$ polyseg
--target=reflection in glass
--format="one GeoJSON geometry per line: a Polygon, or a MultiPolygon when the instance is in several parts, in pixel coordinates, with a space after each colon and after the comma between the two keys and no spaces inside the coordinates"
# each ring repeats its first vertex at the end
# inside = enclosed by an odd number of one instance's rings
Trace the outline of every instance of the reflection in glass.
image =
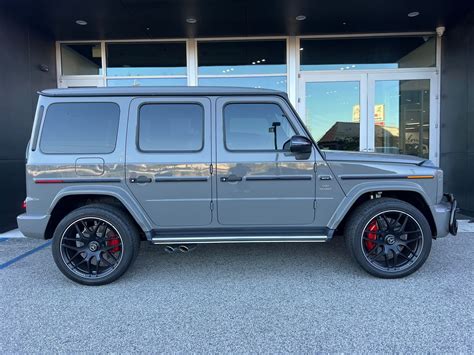
{"type": "Polygon", "coordinates": [[[360,129],[360,85],[358,81],[348,82],[312,82],[306,83],[306,125],[321,149],[359,151],[360,129]]]}
{"type": "Polygon", "coordinates": [[[107,86],[113,87],[126,86],[187,86],[187,78],[149,78],[145,79],[135,78],[130,79],[111,79],[107,80],[107,86]]]}
{"type": "Polygon", "coordinates": [[[387,153],[416,155],[425,158],[429,158],[429,126],[430,104],[430,80],[387,80],[387,81],[375,81],[375,106],[373,111],[375,124],[375,151],[387,153]]]}
{"type": "Polygon", "coordinates": [[[61,44],[61,61],[62,75],[98,75],[102,74],[101,65],[101,44],[61,44]]]}
{"type": "Polygon", "coordinates": [[[262,77],[224,77],[202,78],[199,79],[199,86],[223,86],[242,87],[261,88],[277,90],[285,92],[287,91],[287,81],[286,76],[266,76],[262,77]]]}
{"type": "Polygon", "coordinates": [[[120,116],[120,110],[118,105],[114,103],[101,103],[97,102],[79,103],[69,103],[54,103],[47,108],[41,135],[40,146],[42,152],[50,154],[88,154],[109,153],[114,152],[120,116]]]}
{"type": "Polygon", "coordinates": [[[198,75],[225,75],[248,74],[286,74],[286,40],[256,40],[248,41],[198,42],[198,75]]]}
{"type": "Polygon", "coordinates": [[[160,43],[111,43],[107,44],[107,76],[139,76],[162,75],[186,75],[186,44],[183,42],[162,42],[160,43]]]}
{"type": "Polygon", "coordinates": [[[436,40],[434,36],[417,37],[379,38],[333,39],[302,39],[300,43],[300,52],[301,70],[337,70],[341,71],[354,70],[407,68],[436,67],[436,40]]]}
{"type": "Polygon", "coordinates": [[[228,150],[282,150],[285,144],[295,133],[293,129],[281,108],[277,104],[263,103],[254,104],[248,103],[243,104],[229,104],[225,106],[224,112],[225,145],[228,150]]]}
{"type": "Polygon", "coordinates": [[[146,104],[141,106],[139,114],[139,131],[138,138],[139,148],[144,151],[198,151],[203,148],[204,110],[200,104],[183,103],[177,104],[164,104],[146,104]]]}

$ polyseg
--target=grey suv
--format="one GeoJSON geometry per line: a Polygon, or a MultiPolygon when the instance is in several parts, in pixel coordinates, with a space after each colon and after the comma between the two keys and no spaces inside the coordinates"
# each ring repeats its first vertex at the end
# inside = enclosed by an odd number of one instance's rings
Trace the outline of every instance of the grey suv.
{"type": "Polygon", "coordinates": [[[99,285],[114,281],[128,269],[138,254],[140,240],[165,245],[168,250],[188,250],[193,244],[260,242],[326,242],[339,233],[344,235],[350,255],[368,272],[379,277],[392,278],[405,276],[417,270],[428,257],[433,239],[456,233],[456,202],[451,194],[443,194],[443,173],[428,160],[411,156],[345,152],[320,150],[288,101],[286,94],[277,91],[236,88],[183,87],[179,88],[122,88],[54,89],[41,92],[27,155],[27,185],[26,212],[18,217],[18,225],[24,236],[53,239],[52,250],[55,263],[67,277],[82,284],[99,285]]]}

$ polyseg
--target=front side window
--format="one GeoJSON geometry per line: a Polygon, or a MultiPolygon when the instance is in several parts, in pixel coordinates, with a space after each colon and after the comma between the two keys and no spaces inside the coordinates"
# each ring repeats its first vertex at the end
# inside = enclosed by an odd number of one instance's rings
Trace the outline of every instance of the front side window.
{"type": "Polygon", "coordinates": [[[41,138],[40,148],[42,152],[52,154],[104,154],[113,152],[115,148],[120,117],[120,109],[118,105],[114,103],[105,103],[89,102],[87,103],[58,103],[50,105],[47,110],[44,121],[41,138]]]}
{"type": "Polygon", "coordinates": [[[272,151],[283,150],[284,144],[296,133],[279,105],[270,103],[237,103],[226,105],[224,109],[224,119],[225,145],[228,150],[257,150],[272,151]]]}
{"type": "Polygon", "coordinates": [[[203,148],[204,134],[204,109],[200,104],[188,103],[161,103],[159,104],[146,104],[141,107],[139,112],[138,139],[138,146],[140,150],[151,152],[159,151],[164,152],[183,152],[198,151],[203,148]]]}

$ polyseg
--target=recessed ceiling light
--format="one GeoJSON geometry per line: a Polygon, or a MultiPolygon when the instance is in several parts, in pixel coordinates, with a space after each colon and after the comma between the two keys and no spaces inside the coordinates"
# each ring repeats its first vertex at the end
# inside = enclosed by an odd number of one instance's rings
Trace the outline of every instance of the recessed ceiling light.
{"type": "Polygon", "coordinates": [[[83,20],[76,20],[75,23],[79,25],[84,26],[88,24],[87,21],[83,20]]]}
{"type": "Polygon", "coordinates": [[[407,16],[412,18],[417,16],[421,13],[417,11],[414,11],[409,13],[408,14],[407,16]]]}
{"type": "Polygon", "coordinates": [[[306,19],[306,16],[304,15],[298,15],[297,17],[296,15],[296,20],[298,21],[302,21],[306,19]]]}
{"type": "Polygon", "coordinates": [[[193,18],[188,18],[187,17],[186,22],[190,24],[194,24],[197,23],[197,19],[193,18]]]}

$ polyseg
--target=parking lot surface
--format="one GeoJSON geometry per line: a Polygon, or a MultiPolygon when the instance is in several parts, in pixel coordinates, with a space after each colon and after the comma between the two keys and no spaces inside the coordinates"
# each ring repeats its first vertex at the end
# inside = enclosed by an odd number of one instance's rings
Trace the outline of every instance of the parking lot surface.
{"type": "Polygon", "coordinates": [[[337,239],[325,244],[267,244],[215,245],[202,246],[187,254],[167,254],[159,247],[143,243],[137,261],[127,274],[113,284],[99,287],[81,286],[66,279],[54,265],[49,244],[45,241],[22,239],[0,240],[0,353],[23,352],[218,352],[262,352],[266,353],[287,352],[473,352],[474,298],[473,258],[474,246],[474,233],[461,233],[457,236],[434,241],[429,260],[418,272],[404,279],[386,280],[370,277],[349,259],[341,239],[337,239]]]}

